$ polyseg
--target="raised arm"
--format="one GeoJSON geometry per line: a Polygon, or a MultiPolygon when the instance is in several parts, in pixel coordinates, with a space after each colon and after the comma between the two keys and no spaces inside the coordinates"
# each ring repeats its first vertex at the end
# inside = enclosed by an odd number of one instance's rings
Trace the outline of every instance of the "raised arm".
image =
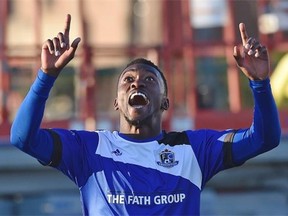
{"type": "Polygon", "coordinates": [[[11,128],[10,140],[11,144],[17,147],[23,151],[35,157],[44,162],[49,162],[52,154],[53,148],[51,137],[46,130],[41,130],[40,127],[44,112],[46,100],[47,100],[51,89],[56,79],[61,71],[73,58],[77,49],[77,47],[80,41],[80,38],[76,38],[70,46],[69,36],[71,16],[67,15],[64,32],[59,32],[57,36],[52,39],[49,39],[43,43],[41,55],[41,68],[38,72],[37,76],[28,93],[21,104],[11,128]]]}
{"type": "Polygon", "coordinates": [[[254,37],[248,37],[245,26],[242,22],[239,26],[239,28],[242,40],[242,45],[234,47],[234,56],[239,67],[242,71],[249,79],[250,85],[253,95],[255,104],[254,107],[254,114],[253,123],[248,130],[239,130],[234,136],[232,148],[232,157],[235,163],[240,163],[259,154],[272,149],[278,145],[280,141],[281,131],[276,104],[275,104],[271,89],[269,77],[271,73],[270,68],[269,55],[266,47],[261,45],[254,37]]]}

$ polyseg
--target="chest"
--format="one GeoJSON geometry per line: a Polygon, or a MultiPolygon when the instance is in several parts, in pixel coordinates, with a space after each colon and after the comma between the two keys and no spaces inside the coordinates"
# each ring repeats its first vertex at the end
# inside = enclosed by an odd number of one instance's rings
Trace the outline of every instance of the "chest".
{"type": "Polygon", "coordinates": [[[170,190],[181,181],[199,181],[199,177],[201,173],[197,160],[190,145],[184,145],[171,146],[164,144],[160,144],[155,141],[147,143],[134,143],[105,141],[100,143],[96,151],[93,165],[94,173],[97,172],[97,178],[99,178],[103,181],[109,182],[107,186],[109,189],[117,187],[123,188],[137,189],[137,191],[148,191],[163,190],[170,190]]]}

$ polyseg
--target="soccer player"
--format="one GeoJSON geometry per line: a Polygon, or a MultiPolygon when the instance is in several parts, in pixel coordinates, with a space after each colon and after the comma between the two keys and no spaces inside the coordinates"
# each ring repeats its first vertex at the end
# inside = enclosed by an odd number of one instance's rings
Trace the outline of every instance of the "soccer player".
{"type": "Polygon", "coordinates": [[[248,78],[255,103],[253,121],[250,127],[237,130],[230,129],[219,131],[210,129],[190,130],[179,132],[166,132],[162,130],[161,121],[163,112],[169,108],[166,79],[160,69],[150,61],[142,58],[134,60],[121,72],[117,85],[117,95],[115,101],[115,110],[119,112],[120,122],[119,131],[96,131],[72,130],[55,128],[49,129],[40,128],[46,102],[53,84],[65,66],[74,56],[81,38],[76,38],[70,45],[69,40],[69,35],[71,16],[67,15],[64,32],[43,43],[41,57],[41,67],[35,80],[19,109],[11,129],[11,143],[26,153],[38,159],[42,164],[54,167],[62,172],[76,184],[80,191],[84,215],[200,215],[200,194],[208,180],[212,178],[219,171],[240,165],[249,159],[274,148],[279,144],[281,131],[277,111],[272,94],[269,79],[270,71],[268,53],[266,48],[253,38],[249,38],[243,23],[239,25],[243,45],[234,47],[234,56],[239,67],[248,78]]]}

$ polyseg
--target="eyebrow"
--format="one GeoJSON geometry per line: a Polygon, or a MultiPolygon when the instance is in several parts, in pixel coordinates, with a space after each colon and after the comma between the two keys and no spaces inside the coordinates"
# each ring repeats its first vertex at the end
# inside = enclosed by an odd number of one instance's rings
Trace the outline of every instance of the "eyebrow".
{"type": "MultiPolygon", "coordinates": [[[[120,77],[122,77],[126,74],[132,72],[136,72],[139,70],[137,69],[130,69],[126,71],[123,71],[120,77]]],[[[158,77],[158,76],[154,71],[148,70],[144,70],[150,74],[155,76],[158,77]]]]}
{"type": "Polygon", "coordinates": [[[157,76],[160,75],[160,71],[159,71],[155,68],[149,65],[143,64],[134,64],[136,65],[132,65],[126,68],[122,71],[122,75],[126,73],[127,72],[131,71],[144,70],[152,73],[157,76]]]}

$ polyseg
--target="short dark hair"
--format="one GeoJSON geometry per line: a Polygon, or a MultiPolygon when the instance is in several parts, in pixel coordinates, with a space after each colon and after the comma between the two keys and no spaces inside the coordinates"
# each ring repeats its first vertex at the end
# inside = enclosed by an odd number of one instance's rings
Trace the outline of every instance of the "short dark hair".
{"type": "Polygon", "coordinates": [[[167,81],[163,73],[159,68],[157,65],[156,65],[151,61],[147,59],[143,58],[137,58],[128,63],[124,69],[121,71],[123,71],[130,66],[136,64],[145,64],[150,66],[154,68],[158,71],[159,71],[159,73],[163,81],[165,90],[165,95],[169,94],[168,93],[168,90],[167,81]]]}

